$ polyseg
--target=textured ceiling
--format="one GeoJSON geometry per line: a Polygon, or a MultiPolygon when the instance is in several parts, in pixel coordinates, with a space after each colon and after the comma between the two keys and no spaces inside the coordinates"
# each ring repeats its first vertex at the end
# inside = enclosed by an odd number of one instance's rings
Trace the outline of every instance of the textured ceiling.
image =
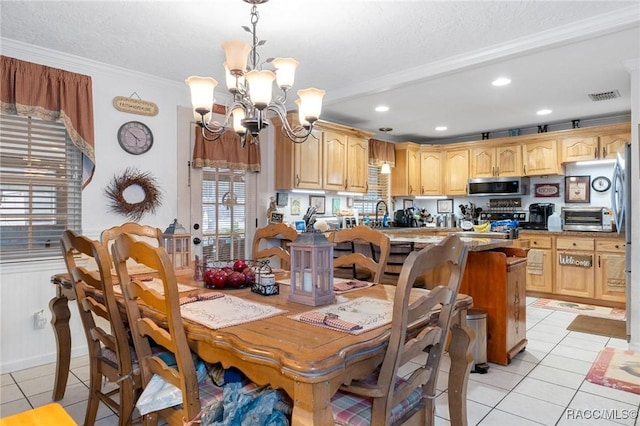
{"type": "MultiPolygon", "coordinates": [[[[629,75],[622,62],[640,58],[640,1],[451,1],[273,0],[259,6],[258,36],[268,41],[260,51],[262,58],[292,56],[300,61],[294,89],[314,86],[327,90],[322,118],[373,131],[383,126],[395,129],[381,138],[424,141],[572,120],[626,113],[630,110],[629,75]],[[586,94],[619,89],[620,99],[593,103],[586,94]],[[491,87],[490,82],[501,75],[510,76],[513,84],[500,88],[491,87]],[[554,110],[553,114],[540,119],[534,112],[544,107],[554,110]],[[373,107],[382,103],[392,108],[386,113],[375,113],[373,107]],[[435,132],[436,125],[447,125],[448,132],[435,132]]],[[[249,36],[240,26],[249,24],[250,5],[240,0],[195,1],[1,1],[2,37],[182,82],[188,75],[211,75],[224,86],[222,41],[233,38],[249,41],[249,36]]]]}

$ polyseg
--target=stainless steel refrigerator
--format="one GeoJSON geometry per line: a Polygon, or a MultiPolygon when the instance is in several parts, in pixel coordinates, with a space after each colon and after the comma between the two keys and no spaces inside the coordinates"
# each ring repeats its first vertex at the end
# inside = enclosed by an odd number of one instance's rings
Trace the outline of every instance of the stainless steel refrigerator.
{"type": "Polygon", "coordinates": [[[626,315],[627,319],[626,326],[627,341],[630,340],[631,303],[631,204],[631,145],[627,144],[617,152],[616,162],[613,173],[611,194],[612,200],[612,207],[618,234],[624,232],[626,249],[625,250],[625,280],[626,302],[626,315]]]}

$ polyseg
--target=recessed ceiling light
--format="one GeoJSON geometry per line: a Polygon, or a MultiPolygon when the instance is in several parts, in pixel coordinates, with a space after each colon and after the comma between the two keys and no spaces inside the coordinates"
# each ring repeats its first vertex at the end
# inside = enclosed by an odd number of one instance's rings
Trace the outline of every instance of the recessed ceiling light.
{"type": "Polygon", "coordinates": [[[378,112],[387,112],[389,109],[389,107],[384,105],[380,105],[380,106],[375,107],[375,111],[378,112]]]}
{"type": "Polygon", "coordinates": [[[494,86],[503,86],[507,85],[511,83],[511,79],[504,77],[500,77],[493,81],[492,84],[494,86]]]}
{"type": "Polygon", "coordinates": [[[552,110],[548,109],[542,109],[538,111],[537,110],[537,115],[547,115],[552,113],[552,110]]]}
{"type": "Polygon", "coordinates": [[[437,131],[445,131],[449,128],[446,126],[438,126],[434,129],[437,131]]]}
{"type": "Polygon", "coordinates": [[[378,129],[380,132],[387,133],[392,131],[393,129],[389,127],[382,127],[378,129]]]}

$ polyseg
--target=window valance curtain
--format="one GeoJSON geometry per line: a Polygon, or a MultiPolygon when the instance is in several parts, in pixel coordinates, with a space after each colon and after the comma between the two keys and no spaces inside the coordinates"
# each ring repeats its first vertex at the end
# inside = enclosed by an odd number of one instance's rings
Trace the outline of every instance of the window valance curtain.
{"type": "Polygon", "coordinates": [[[392,167],[395,167],[395,145],[392,143],[374,139],[369,139],[369,165],[380,166],[386,162],[392,167]]]}
{"type": "Polygon", "coordinates": [[[95,167],[94,132],[92,91],[91,77],[24,61],[0,55],[1,64],[0,110],[6,114],[36,117],[48,121],[55,121],[59,120],[63,123],[72,142],[83,153],[83,188],[91,181],[95,167]]]}
{"type": "Polygon", "coordinates": [[[261,171],[260,152],[260,144],[247,143],[245,147],[241,147],[240,138],[236,133],[230,130],[226,131],[217,141],[206,141],[202,136],[200,127],[195,127],[195,145],[193,155],[193,166],[200,168],[205,167],[220,168],[224,168],[257,172],[261,171]]]}

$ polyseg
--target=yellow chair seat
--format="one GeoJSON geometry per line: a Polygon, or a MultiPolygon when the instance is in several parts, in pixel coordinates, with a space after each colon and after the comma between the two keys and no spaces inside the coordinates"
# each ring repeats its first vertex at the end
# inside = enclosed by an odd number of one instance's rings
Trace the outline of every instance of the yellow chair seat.
{"type": "Polygon", "coordinates": [[[43,425],[52,426],[77,426],[77,424],[59,403],[52,403],[47,405],[19,413],[0,419],[0,426],[39,426],[43,425]]]}

